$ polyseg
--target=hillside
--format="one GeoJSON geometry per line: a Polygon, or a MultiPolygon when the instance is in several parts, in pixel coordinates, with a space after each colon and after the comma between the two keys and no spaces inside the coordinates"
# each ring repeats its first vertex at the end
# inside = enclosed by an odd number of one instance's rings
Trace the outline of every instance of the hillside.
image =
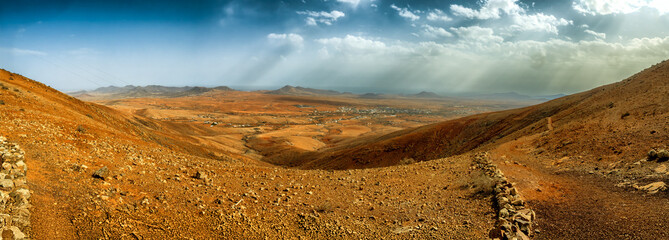
{"type": "Polygon", "coordinates": [[[536,147],[541,147],[554,154],[573,153],[610,162],[620,158],[635,161],[643,157],[651,147],[664,147],[669,137],[668,125],[666,121],[669,108],[669,63],[665,61],[620,82],[593,89],[589,91],[560,98],[541,104],[524,108],[498,112],[480,114],[395,133],[378,138],[368,144],[362,143],[355,147],[325,151],[319,156],[308,156],[303,159],[316,159],[297,164],[309,168],[324,168],[341,169],[390,166],[398,164],[402,159],[409,158],[420,161],[461,154],[474,149],[484,147],[489,148],[522,137],[540,134],[534,143],[536,147]],[[547,135],[548,130],[547,125],[548,117],[552,120],[553,130],[547,135]]]}
{"type": "Polygon", "coordinates": [[[667,162],[646,157],[650,150],[658,151],[669,147],[669,61],[664,61],[622,81],[526,108],[481,114],[398,132],[374,139],[361,140],[350,145],[295,157],[290,164],[309,169],[341,169],[386,167],[489,150],[491,160],[518,189],[524,200],[537,214],[537,226],[541,231],[535,239],[611,239],[626,235],[633,239],[663,239],[669,237],[663,226],[669,224],[666,214],[669,209],[667,186],[669,179],[667,162]]]}
{"type": "Polygon", "coordinates": [[[371,239],[419,239],[455,236],[471,239],[486,235],[492,223],[489,217],[491,207],[489,198],[473,197],[481,190],[477,186],[480,172],[467,172],[471,164],[469,156],[464,156],[397,168],[331,172],[327,171],[305,171],[274,166],[203,144],[194,135],[208,133],[199,127],[189,128],[78,100],[25,77],[1,70],[0,78],[0,135],[23,149],[28,170],[26,186],[30,189],[30,223],[22,231],[32,239],[246,239],[264,238],[277,239],[287,236],[305,236],[316,239],[352,239],[361,236],[371,239]]]}

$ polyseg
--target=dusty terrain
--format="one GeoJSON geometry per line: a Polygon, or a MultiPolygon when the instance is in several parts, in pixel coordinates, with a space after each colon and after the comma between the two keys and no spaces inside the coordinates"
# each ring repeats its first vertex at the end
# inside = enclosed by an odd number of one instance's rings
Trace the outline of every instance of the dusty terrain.
{"type": "Polygon", "coordinates": [[[91,103],[72,98],[35,81],[4,71],[0,72],[0,135],[22,146],[28,167],[27,184],[32,192],[30,237],[36,239],[241,239],[301,239],[382,239],[487,239],[498,217],[494,205],[491,180],[473,165],[474,154],[485,151],[523,196],[527,206],[537,213],[532,239],[661,239],[669,237],[669,193],[664,189],[650,192],[642,188],[650,183],[669,182],[666,161],[646,158],[648,150],[669,148],[669,62],[663,62],[623,81],[537,105],[505,111],[489,102],[446,100],[367,98],[344,96],[296,96],[222,90],[176,98],[104,99],[91,103]],[[91,174],[104,166],[110,170],[106,176],[96,179],[91,174]]]}

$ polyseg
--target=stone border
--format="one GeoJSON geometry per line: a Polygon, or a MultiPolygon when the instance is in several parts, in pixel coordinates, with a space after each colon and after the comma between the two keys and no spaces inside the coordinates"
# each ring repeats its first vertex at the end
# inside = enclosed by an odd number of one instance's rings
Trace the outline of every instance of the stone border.
{"type": "Polygon", "coordinates": [[[0,136],[0,158],[1,162],[0,177],[0,226],[2,239],[29,239],[26,233],[30,232],[30,218],[31,214],[29,210],[31,206],[29,201],[31,194],[26,184],[27,165],[25,164],[24,151],[16,144],[7,142],[6,138],[0,136]]]}
{"type": "Polygon", "coordinates": [[[536,216],[534,211],[526,207],[525,203],[512,183],[508,181],[504,175],[491,160],[487,152],[474,155],[474,162],[478,168],[482,169],[486,175],[492,178],[494,185],[494,205],[497,212],[497,220],[493,229],[489,237],[493,239],[521,239],[519,240],[529,239],[533,234],[532,230],[533,226],[532,222],[535,220],[536,216]]]}

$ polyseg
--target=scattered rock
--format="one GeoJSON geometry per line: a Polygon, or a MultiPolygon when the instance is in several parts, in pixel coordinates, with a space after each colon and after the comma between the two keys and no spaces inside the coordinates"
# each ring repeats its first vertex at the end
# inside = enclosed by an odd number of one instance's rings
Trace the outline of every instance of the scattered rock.
{"type": "Polygon", "coordinates": [[[92,176],[95,178],[99,178],[100,179],[105,180],[105,178],[109,175],[109,171],[107,167],[105,166],[101,168],[94,172],[92,176]]]}

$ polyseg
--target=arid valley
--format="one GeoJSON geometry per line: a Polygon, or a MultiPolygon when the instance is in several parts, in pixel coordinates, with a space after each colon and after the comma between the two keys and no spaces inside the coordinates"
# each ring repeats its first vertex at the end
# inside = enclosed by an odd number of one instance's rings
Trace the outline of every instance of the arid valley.
{"type": "Polygon", "coordinates": [[[646,157],[650,150],[666,153],[668,136],[667,103],[669,64],[665,61],[621,82],[528,107],[505,110],[527,102],[389,96],[367,99],[351,94],[330,95],[301,92],[247,92],[214,89],[182,97],[118,98],[92,92],[81,96],[90,102],[81,101],[17,74],[2,72],[2,123],[0,130],[7,141],[20,144],[29,170],[25,184],[30,190],[30,224],[23,229],[32,238],[106,238],[119,239],[170,238],[361,238],[365,239],[446,238],[460,239],[501,238],[503,233],[539,239],[629,237],[645,239],[666,235],[668,202],[666,188],[666,156],[646,157]],[[502,215],[498,182],[507,182],[513,186],[511,201],[520,200],[502,215]],[[530,225],[520,228],[519,221],[499,219],[522,209],[531,209],[530,225]],[[511,225],[496,226],[501,221],[511,225]]]}
{"type": "Polygon", "coordinates": [[[0,240],[107,239],[139,240],[158,239],[291,239],[487,239],[496,240],[567,239],[669,239],[669,1],[663,0],[475,0],[197,0],[17,0],[0,2],[0,240]]]}

